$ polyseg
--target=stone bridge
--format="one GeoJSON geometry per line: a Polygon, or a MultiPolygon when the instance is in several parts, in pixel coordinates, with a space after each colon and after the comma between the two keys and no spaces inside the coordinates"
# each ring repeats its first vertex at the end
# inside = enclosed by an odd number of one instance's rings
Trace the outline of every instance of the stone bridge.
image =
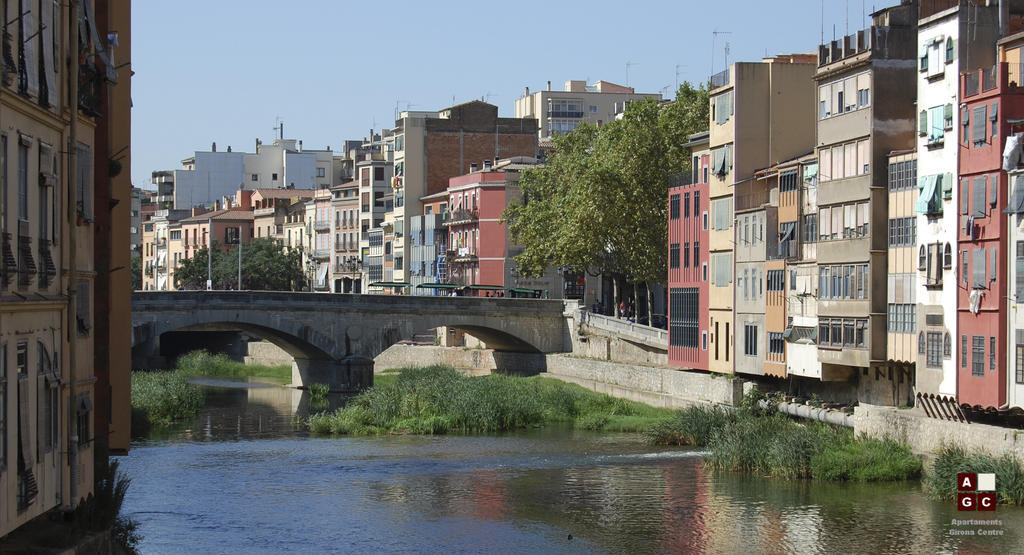
{"type": "Polygon", "coordinates": [[[330,384],[332,390],[356,390],[372,385],[373,359],[390,346],[423,330],[443,326],[460,329],[480,339],[497,352],[518,353],[551,353],[571,350],[565,304],[558,300],[463,297],[399,296],[247,291],[189,291],[185,292],[137,292],[132,295],[133,367],[142,367],[160,353],[160,338],[165,333],[183,331],[242,331],[271,341],[293,356],[293,385],[300,386],[315,382],[330,384]]]}

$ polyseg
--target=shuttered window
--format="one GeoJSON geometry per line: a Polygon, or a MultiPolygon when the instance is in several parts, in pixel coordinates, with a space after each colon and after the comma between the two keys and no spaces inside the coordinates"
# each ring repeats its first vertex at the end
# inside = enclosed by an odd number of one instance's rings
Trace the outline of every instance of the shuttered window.
{"type": "Polygon", "coordinates": [[[969,210],[969,190],[970,178],[965,178],[961,180],[960,199],[960,214],[967,215],[969,210]]]}
{"type": "Polygon", "coordinates": [[[997,278],[998,254],[998,248],[988,248],[989,256],[989,273],[988,278],[993,282],[995,282],[997,278]]]}
{"type": "Polygon", "coordinates": [[[985,272],[986,268],[986,249],[982,248],[974,248],[972,251],[972,288],[979,289],[986,288],[987,285],[985,272]]]}
{"type": "Polygon", "coordinates": [[[987,194],[987,176],[978,176],[973,179],[973,186],[971,200],[971,215],[975,217],[985,217],[987,212],[986,210],[987,194]]]}
{"type": "Polygon", "coordinates": [[[973,109],[972,120],[972,132],[971,136],[973,144],[985,143],[987,138],[986,135],[987,111],[987,106],[978,106],[973,109]]]}

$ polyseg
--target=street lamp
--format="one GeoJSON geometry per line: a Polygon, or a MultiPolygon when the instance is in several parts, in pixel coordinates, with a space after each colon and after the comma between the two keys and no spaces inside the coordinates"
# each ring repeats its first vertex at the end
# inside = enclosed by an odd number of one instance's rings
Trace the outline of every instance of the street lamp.
{"type": "Polygon", "coordinates": [[[208,227],[207,234],[205,238],[206,240],[208,263],[208,268],[207,291],[212,290],[212,224],[212,216],[208,220],[208,227]]]}

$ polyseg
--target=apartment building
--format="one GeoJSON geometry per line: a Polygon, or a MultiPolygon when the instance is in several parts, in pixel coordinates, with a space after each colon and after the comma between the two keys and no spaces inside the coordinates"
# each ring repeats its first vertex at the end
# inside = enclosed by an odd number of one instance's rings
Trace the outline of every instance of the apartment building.
{"type": "MultiPolygon", "coordinates": [[[[742,349],[746,329],[734,327],[734,243],[739,239],[734,210],[736,185],[754,177],[755,172],[808,151],[813,143],[813,113],[805,108],[813,102],[814,90],[812,79],[814,72],[813,56],[797,54],[767,58],[760,62],[738,62],[711,78],[709,146],[711,157],[709,255],[710,268],[709,305],[710,322],[709,369],[714,372],[734,373],[737,348],[742,349]]],[[[752,215],[747,214],[749,227],[752,215]]]]}
{"type": "Polygon", "coordinates": [[[176,289],[173,274],[181,259],[185,258],[184,240],[181,235],[180,220],[206,212],[202,207],[190,210],[181,210],[163,209],[155,211],[153,219],[143,227],[143,243],[142,247],[143,265],[143,290],[167,291],[176,289]]]}
{"type": "MultiPolygon", "coordinates": [[[[780,251],[780,256],[786,256],[786,304],[784,309],[787,326],[782,336],[785,341],[785,376],[796,382],[806,379],[823,380],[830,376],[823,376],[817,352],[818,330],[817,303],[819,283],[817,261],[817,243],[819,239],[817,194],[819,169],[817,155],[812,155],[801,158],[797,171],[798,183],[795,198],[790,194],[791,183],[780,184],[780,233],[782,229],[782,223],[789,222],[792,205],[795,199],[798,222],[798,242],[794,255],[792,239],[788,247],[788,257],[784,249],[780,251]]],[[[786,241],[780,237],[780,243],[786,241]]]]}
{"type": "Polygon", "coordinates": [[[236,201],[228,208],[241,209],[251,209],[253,213],[253,221],[256,238],[270,238],[283,242],[284,226],[287,217],[288,207],[296,202],[312,200],[317,191],[312,189],[270,189],[242,190],[236,191],[235,197],[236,201]]]}
{"type": "Polygon", "coordinates": [[[307,202],[307,227],[311,235],[311,247],[307,255],[306,265],[313,268],[313,289],[317,291],[328,292],[332,284],[331,267],[332,250],[331,241],[332,221],[333,217],[332,200],[333,195],[329,189],[316,189],[312,202],[307,202]]]}
{"type": "Polygon", "coordinates": [[[1014,154],[1014,144],[1019,146],[1024,114],[1024,90],[1021,86],[1021,46],[1024,41],[1024,33],[1017,33],[999,41],[998,64],[964,73],[960,76],[961,123],[958,144],[960,175],[958,202],[959,206],[958,245],[956,257],[949,262],[959,266],[955,354],[957,402],[987,408],[1005,408],[1010,394],[1019,402],[1017,345],[1023,343],[1016,320],[1016,310],[1008,310],[1018,303],[1019,281],[1011,293],[1009,286],[1011,260],[1014,264],[1013,279],[1020,280],[1019,254],[1014,241],[1019,233],[1020,198],[1009,196],[1011,180],[1019,177],[1021,164],[1014,154]],[[1013,345],[1014,373],[1008,372],[1008,354],[1013,345]]]}
{"type": "Polygon", "coordinates": [[[629,102],[650,98],[661,101],[661,94],[636,93],[634,88],[603,81],[598,81],[591,85],[582,80],[571,80],[565,82],[563,91],[553,91],[549,80],[546,90],[531,93],[527,87],[524,95],[515,101],[514,114],[515,118],[534,118],[538,126],[536,131],[538,141],[549,142],[555,135],[570,132],[583,122],[599,126],[606,122],[613,121],[625,108],[629,102]]]}
{"type": "Polygon", "coordinates": [[[887,297],[886,280],[878,278],[887,275],[887,157],[890,152],[915,149],[917,139],[914,135],[918,5],[908,2],[872,14],[872,27],[819,47],[818,64],[814,77],[817,85],[817,120],[816,149],[819,159],[817,196],[819,240],[817,255],[819,282],[817,314],[819,322],[818,353],[823,375],[836,379],[851,379],[859,375],[857,398],[865,402],[884,404],[909,403],[913,391],[898,386],[913,378],[887,364],[886,305],[887,297]]]}
{"type": "Polygon", "coordinates": [[[668,235],[669,251],[668,288],[669,298],[668,308],[669,338],[668,361],[671,366],[708,371],[708,251],[709,201],[708,186],[710,167],[709,132],[692,134],[686,146],[691,150],[691,173],[673,177],[670,181],[668,235]]]}
{"type": "MultiPolygon", "coordinates": [[[[995,60],[995,43],[999,33],[997,5],[973,5],[955,0],[921,3],[918,22],[917,101],[918,120],[917,165],[921,188],[915,208],[919,268],[915,273],[916,328],[924,344],[916,359],[916,385],[919,392],[952,396],[956,395],[956,369],[948,342],[957,329],[957,282],[953,275],[953,255],[960,225],[956,201],[959,195],[958,167],[960,143],[955,139],[963,121],[968,121],[959,106],[959,74],[981,68],[991,68],[995,60]]],[[[904,285],[898,281],[894,284],[897,289],[904,285]]]]}
{"type": "Polygon", "coordinates": [[[920,197],[917,150],[891,152],[887,161],[888,174],[887,187],[888,220],[887,259],[887,329],[886,358],[890,365],[898,366],[907,383],[916,382],[917,390],[938,393],[943,360],[951,357],[946,337],[940,336],[940,350],[937,358],[933,351],[931,361],[919,360],[918,343],[918,330],[922,328],[918,319],[919,299],[918,232],[919,214],[915,211],[920,197]],[[927,383],[930,389],[923,389],[927,383]]]}
{"type": "Polygon", "coordinates": [[[0,70],[0,323],[0,540],[27,522],[60,507],[73,508],[92,492],[95,462],[105,463],[105,448],[124,453],[129,445],[128,365],[130,329],[128,273],[117,269],[129,267],[130,177],[108,162],[119,147],[130,142],[130,71],[117,72],[112,63],[107,29],[118,29],[118,56],[130,55],[130,6],[98,0],[82,2],[80,36],[72,37],[70,26],[50,27],[48,21],[73,19],[69,6],[50,3],[1,3],[7,39],[21,46],[16,57],[6,56],[0,70]],[[89,52],[84,65],[68,52],[79,45],[89,52]],[[77,109],[66,104],[73,84],[79,92],[77,109]]]}
{"type": "Polygon", "coordinates": [[[381,280],[369,278],[369,262],[367,258],[370,250],[369,233],[371,229],[379,229],[383,223],[385,214],[393,208],[394,197],[393,196],[394,172],[393,155],[394,141],[383,142],[379,140],[366,148],[376,148],[376,151],[365,153],[362,159],[356,161],[355,168],[358,183],[359,205],[359,255],[362,266],[361,277],[362,292],[368,292],[369,283],[381,280]],[[388,196],[393,206],[386,206],[385,196],[388,196]]]}
{"type": "Polygon", "coordinates": [[[391,185],[393,190],[392,229],[394,233],[390,248],[395,262],[401,260],[403,264],[393,264],[391,282],[407,283],[410,276],[404,263],[410,243],[404,230],[408,228],[409,219],[423,214],[422,197],[443,191],[448,188],[450,178],[468,173],[471,165],[481,161],[523,156],[533,157],[537,151],[536,120],[531,118],[500,118],[496,106],[480,101],[474,101],[447,108],[439,112],[402,112],[393,130],[386,134],[393,145],[394,175],[391,185]]]}
{"type": "Polygon", "coordinates": [[[332,293],[362,293],[360,250],[360,211],[359,182],[349,181],[331,188],[332,199],[331,203],[334,216],[333,227],[333,247],[331,255],[332,293]]]}

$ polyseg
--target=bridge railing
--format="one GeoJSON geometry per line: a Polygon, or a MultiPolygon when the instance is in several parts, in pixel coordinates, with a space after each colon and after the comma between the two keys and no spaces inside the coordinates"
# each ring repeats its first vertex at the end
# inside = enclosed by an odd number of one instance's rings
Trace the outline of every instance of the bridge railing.
{"type": "Polygon", "coordinates": [[[583,324],[595,329],[614,333],[626,338],[638,340],[654,346],[668,346],[668,332],[665,330],[635,323],[621,319],[589,312],[581,309],[581,320],[583,324]]]}

